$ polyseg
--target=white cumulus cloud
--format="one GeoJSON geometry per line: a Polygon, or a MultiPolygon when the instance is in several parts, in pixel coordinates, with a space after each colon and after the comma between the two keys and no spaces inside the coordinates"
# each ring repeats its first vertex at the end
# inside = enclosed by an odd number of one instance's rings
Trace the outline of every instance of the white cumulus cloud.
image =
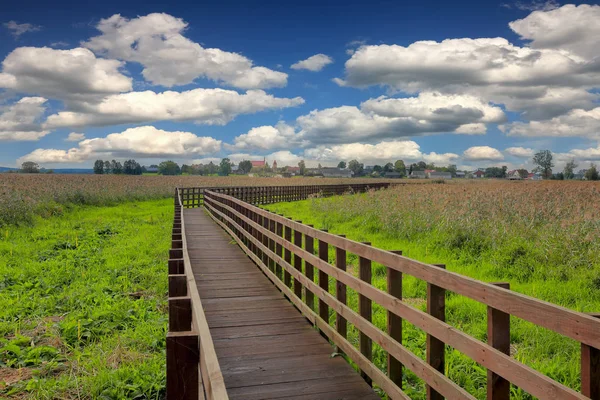
{"type": "Polygon", "coordinates": [[[31,47],[19,47],[11,52],[2,63],[2,72],[0,72],[0,88],[9,89],[17,92],[38,94],[45,97],[67,100],[80,99],[128,91],[132,90],[132,79],[119,72],[124,64],[120,61],[97,58],[89,49],[77,48],[69,50],[59,50],[46,47],[41,48],[31,47]]]}
{"type": "Polygon", "coordinates": [[[293,127],[281,122],[274,126],[267,125],[252,128],[245,134],[240,135],[235,138],[233,145],[225,145],[227,148],[240,150],[244,149],[265,150],[269,150],[281,148],[292,147],[298,145],[297,136],[293,127]]]}
{"type": "Polygon", "coordinates": [[[505,153],[506,153],[512,156],[523,158],[529,158],[533,157],[534,153],[534,149],[530,148],[518,147],[512,147],[505,149],[505,153]]]}
{"type": "Polygon", "coordinates": [[[326,65],[333,63],[333,59],[325,54],[316,54],[304,60],[299,61],[293,64],[292,64],[290,68],[297,70],[303,69],[315,72],[322,70],[326,65]]]}
{"type": "Polygon", "coordinates": [[[494,148],[487,146],[475,146],[471,147],[464,151],[463,156],[464,159],[470,161],[499,161],[504,159],[504,157],[500,151],[494,148]]]}
{"type": "Polygon", "coordinates": [[[46,109],[45,107],[46,99],[41,97],[24,97],[15,103],[5,107],[0,107],[0,141],[35,141],[48,134],[49,130],[42,129],[39,121],[46,109]]]}
{"type": "Polygon", "coordinates": [[[217,89],[195,89],[182,92],[169,91],[158,93],[152,91],[134,92],[108,96],[97,103],[85,103],[79,105],[80,111],[65,111],[49,116],[44,126],[51,129],[65,127],[101,126],[128,123],[142,123],[162,120],[179,121],[194,121],[198,123],[223,125],[234,119],[237,115],[255,113],[261,111],[286,108],[302,104],[304,100],[300,97],[292,98],[277,98],[261,90],[250,90],[243,94],[233,90],[217,89]]]}
{"type": "Polygon", "coordinates": [[[10,32],[15,38],[19,38],[23,34],[29,32],[33,32],[40,31],[42,27],[40,26],[29,23],[22,23],[20,24],[13,20],[10,21],[3,24],[3,26],[10,31],[10,32]]]}
{"type": "Polygon", "coordinates": [[[79,142],[85,139],[85,134],[81,133],[71,132],[65,140],[71,142],[79,142]]]}
{"type": "Polygon", "coordinates": [[[118,158],[141,157],[145,158],[184,157],[201,156],[215,153],[221,150],[221,141],[210,137],[200,137],[190,132],[172,131],[164,131],[151,126],[140,126],[142,127],[131,128],[119,133],[110,134],[103,138],[86,139],[78,143],[78,147],[66,150],[54,149],[38,149],[18,159],[17,164],[26,161],[32,161],[40,163],[78,163],[96,158],[111,157],[118,158]]]}
{"type": "Polygon", "coordinates": [[[600,106],[590,110],[576,109],[572,110],[566,114],[546,120],[523,122],[515,122],[502,126],[502,130],[509,136],[534,137],[586,137],[594,139],[600,138],[600,106]]]}
{"type": "Polygon", "coordinates": [[[142,74],[146,80],[154,84],[169,87],[188,84],[199,78],[206,78],[235,87],[243,89],[260,89],[285,86],[287,82],[287,74],[259,66],[253,66],[253,62],[245,56],[215,48],[205,48],[182,35],[188,25],[184,20],[164,13],[154,13],[130,19],[117,14],[98,22],[97,29],[102,33],[82,44],[98,54],[126,61],[139,63],[144,67],[142,74]]]}

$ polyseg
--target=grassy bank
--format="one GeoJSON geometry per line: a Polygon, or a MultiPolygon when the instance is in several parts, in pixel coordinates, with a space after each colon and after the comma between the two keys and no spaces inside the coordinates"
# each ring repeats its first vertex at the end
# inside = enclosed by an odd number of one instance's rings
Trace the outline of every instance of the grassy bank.
{"type": "Polygon", "coordinates": [[[0,398],[66,399],[119,398],[157,399],[164,397],[165,372],[164,367],[164,353],[166,329],[166,270],[173,208],[171,199],[124,203],[111,207],[76,207],[58,217],[46,218],[34,217],[33,226],[4,227],[0,240],[0,371],[0,398]]]}
{"type": "MultiPolygon", "coordinates": [[[[508,281],[513,290],[574,309],[587,312],[600,312],[600,249],[597,245],[600,229],[600,222],[596,217],[600,201],[600,186],[589,183],[530,183],[491,183],[409,186],[361,195],[345,196],[271,205],[267,208],[322,229],[359,241],[370,241],[376,247],[391,250],[403,250],[406,256],[425,262],[446,264],[447,269],[487,282],[508,281]]],[[[573,389],[580,389],[579,344],[547,330],[511,317],[511,352],[512,356],[573,389]]],[[[486,306],[450,292],[447,296],[447,319],[450,324],[482,340],[486,340],[486,306]]],[[[485,398],[486,370],[447,346],[446,374],[478,398],[485,398]]],[[[426,283],[408,276],[404,280],[403,292],[407,302],[425,311],[426,283]]],[[[420,357],[425,358],[425,333],[406,322],[404,328],[404,344],[420,357]]],[[[406,373],[404,386],[411,397],[424,398],[424,384],[411,373],[406,373]]],[[[374,265],[374,285],[382,290],[386,288],[385,267],[374,265]]],[[[387,318],[383,309],[374,307],[374,322],[384,330],[387,318]]],[[[386,353],[374,346],[374,361],[385,371],[386,353]]],[[[357,311],[357,294],[348,288],[348,303],[357,311]]],[[[348,255],[349,271],[357,275],[357,257],[348,255]]],[[[512,395],[516,398],[530,398],[527,394],[513,386],[512,395]]],[[[358,346],[358,331],[349,329],[350,340],[358,346]]],[[[335,260],[335,253],[330,249],[330,261],[335,260]]],[[[334,283],[330,281],[330,291],[334,293],[334,283]]]]}

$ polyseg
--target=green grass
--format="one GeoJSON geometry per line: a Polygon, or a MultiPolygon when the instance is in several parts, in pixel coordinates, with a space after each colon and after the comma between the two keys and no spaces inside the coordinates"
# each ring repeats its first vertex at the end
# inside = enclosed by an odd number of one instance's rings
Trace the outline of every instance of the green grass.
{"type": "Polygon", "coordinates": [[[0,246],[0,378],[0,398],[69,399],[118,399],[122,398],[153,399],[164,398],[167,275],[166,262],[168,255],[173,208],[171,199],[130,203],[109,207],[76,207],[60,217],[36,218],[33,226],[9,227],[1,231],[0,246]]]}
{"type": "MultiPolygon", "coordinates": [[[[404,236],[384,226],[386,220],[375,216],[377,205],[370,208],[364,205],[388,199],[392,194],[376,194],[368,194],[336,197],[270,205],[268,209],[335,234],[344,234],[355,241],[370,241],[373,246],[388,250],[402,250],[405,256],[428,263],[446,264],[447,269],[487,282],[509,281],[512,290],[587,313],[600,311],[600,291],[591,278],[599,272],[597,259],[595,268],[557,273],[531,273],[524,278],[519,274],[509,274],[502,268],[513,268],[518,271],[527,266],[539,268],[535,258],[535,243],[527,243],[515,253],[514,243],[509,239],[493,248],[480,249],[473,240],[458,241],[454,246],[451,241],[453,232],[446,232],[435,222],[425,226],[419,232],[404,236]],[[505,254],[515,254],[518,260],[507,258],[505,254]]],[[[580,343],[511,316],[511,356],[575,390],[580,389],[580,343]]],[[[447,293],[446,302],[447,322],[482,341],[487,341],[486,306],[454,293],[447,293]]],[[[446,345],[446,375],[481,400],[486,397],[486,369],[446,345]]],[[[403,295],[408,304],[426,311],[426,282],[405,275],[403,282],[403,295]]],[[[426,334],[404,320],[403,333],[403,344],[424,360],[426,334]]],[[[425,399],[424,383],[413,374],[405,370],[404,389],[411,398],[425,399]]],[[[373,284],[381,290],[386,290],[386,268],[374,263],[373,284]]],[[[373,360],[381,370],[386,371],[387,353],[374,344],[373,360]]],[[[384,309],[374,304],[373,321],[381,329],[385,331],[387,317],[384,309]]],[[[348,288],[348,305],[358,311],[358,298],[356,292],[348,288]]],[[[356,276],[358,261],[356,256],[348,254],[348,270],[356,276]]],[[[349,340],[358,348],[358,331],[349,324],[349,340]]],[[[512,398],[529,399],[530,395],[513,386],[512,398]]],[[[329,261],[333,263],[336,255],[330,245],[329,261]]],[[[335,281],[331,279],[329,285],[330,293],[335,293],[335,281]]],[[[400,226],[409,220],[401,218],[395,221],[400,226]]],[[[330,324],[334,326],[335,314],[330,312],[330,324]]]]}

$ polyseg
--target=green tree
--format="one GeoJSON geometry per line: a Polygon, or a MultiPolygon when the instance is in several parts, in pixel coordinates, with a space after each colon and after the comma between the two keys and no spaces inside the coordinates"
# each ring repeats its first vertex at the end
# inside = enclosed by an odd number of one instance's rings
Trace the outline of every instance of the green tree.
{"type": "Polygon", "coordinates": [[[540,172],[544,179],[549,179],[552,175],[552,167],[554,167],[553,160],[553,156],[551,150],[544,150],[535,154],[533,158],[533,163],[539,166],[533,172],[540,172]]]}
{"type": "Polygon", "coordinates": [[[306,161],[302,160],[298,163],[299,171],[300,175],[304,176],[306,172],[306,167],[305,162],[306,161]]]}
{"type": "Polygon", "coordinates": [[[113,174],[122,174],[123,172],[123,167],[121,163],[117,161],[113,160],[111,162],[111,170],[113,174]]]}
{"type": "Polygon", "coordinates": [[[526,179],[528,177],[529,173],[526,169],[519,169],[517,170],[519,174],[519,175],[522,179],[526,179]]]}
{"type": "Polygon", "coordinates": [[[220,163],[218,173],[221,176],[227,176],[231,174],[232,166],[232,164],[229,158],[223,158],[220,163]]]}
{"type": "Polygon", "coordinates": [[[34,162],[30,161],[27,161],[21,164],[21,172],[24,173],[38,173],[40,172],[40,168],[38,164],[34,162]]]}
{"type": "Polygon", "coordinates": [[[104,174],[104,164],[103,160],[96,160],[94,164],[94,169],[93,167],[94,173],[95,174],[104,174]]]}
{"type": "Polygon", "coordinates": [[[403,176],[406,176],[406,168],[405,164],[403,160],[397,160],[394,165],[394,170],[399,173],[403,176]]]}
{"type": "Polygon", "coordinates": [[[383,168],[383,172],[390,172],[394,171],[394,165],[390,162],[391,163],[386,163],[383,168]]]}
{"type": "Polygon", "coordinates": [[[142,173],[142,169],[141,165],[131,158],[130,160],[125,161],[123,165],[123,173],[127,175],[141,175],[142,173]]]}
{"type": "Polygon", "coordinates": [[[591,163],[590,168],[586,171],[585,176],[586,179],[592,181],[596,181],[600,179],[599,173],[595,164],[591,163]]]}
{"type": "Polygon", "coordinates": [[[575,170],[578,166],[573,158],[572,160],[568,162],[565,166],[563,171],[564,179],[565,179],[569,180],[574,178],[575,174],[574,172],[575,170]]]}
{"type": "Polygon", "coordinates": [[[182,173],[178,164],[170,160],[166,161],[162,161],[158,166],[158,173],[162,175],[179,175],[182,173]]]}
{"type": "Polygon", "coordinates": [[[360,164],[356,159],[352,160],[348,163],[348,168],[352,171],[354,176],[359,176],[363,173],[364,166],[361,162],[360,164]]]}
{"type": "Polygon", "coordinates": [[[248,160],[244,160],[240,162],[238,166],[239,171],[244,174],[248,174],[251,171],[252,167],[252,162],[248,160]]]}
{"type": "Polygon", "coordinates": [[[108,161],[104,161],[104,174],[108,174],[112,173],[111,164],[111,162],[107,160],[108,161]]]}
{"type": "Polygon", "coordinates": [[[339,162],[337,167],[341,169],[345,169],[346,167],[347,166],[345,161],[341,161],[339,162]]]}
{"type": "Polygon", "coordinates": [[[380,173],[384,170],[383,169],[380,165],[376,165],[373,167],[373,171],[379,173],[380,173]]]}

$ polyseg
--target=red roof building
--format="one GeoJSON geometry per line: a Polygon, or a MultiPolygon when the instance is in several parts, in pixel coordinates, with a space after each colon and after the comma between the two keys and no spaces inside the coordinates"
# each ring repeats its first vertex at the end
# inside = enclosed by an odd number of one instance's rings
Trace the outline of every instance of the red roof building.
{"type": "Polygon", "coordinates": [[[265,167],[266,163],[266,161],[264,160],[260,161],[251,161],[252,165],[252,167],[256,167],[260,168],[265,167]]]}

